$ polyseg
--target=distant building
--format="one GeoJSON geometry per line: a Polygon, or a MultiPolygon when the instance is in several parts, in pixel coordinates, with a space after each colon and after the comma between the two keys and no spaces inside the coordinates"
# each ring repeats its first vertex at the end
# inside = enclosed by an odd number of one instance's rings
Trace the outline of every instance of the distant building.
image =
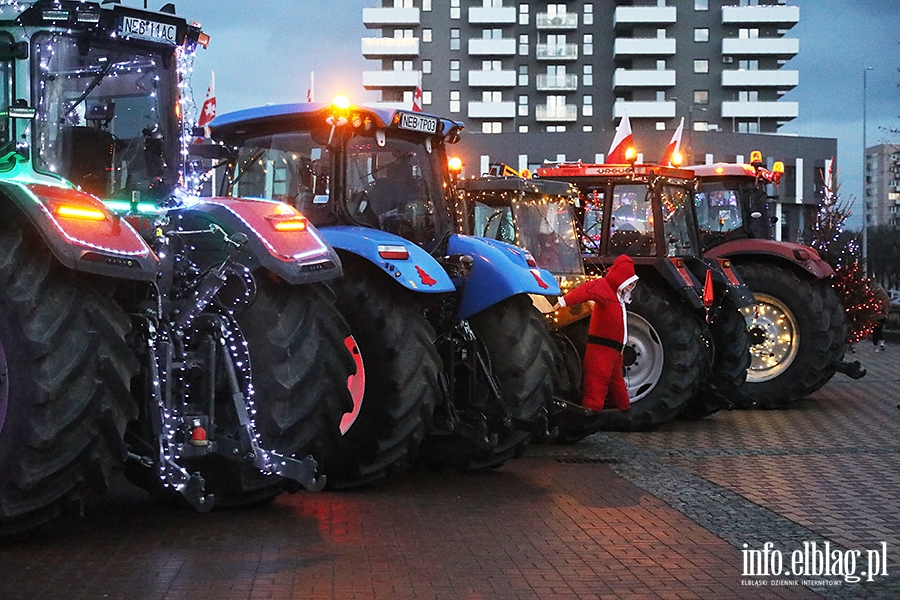
{"type": "Polygon", "coordinates": [[[693,162],[729,161],[760,148],[772,160],[784,160],[789,188],[782,199],[783,234],[795,238],[802,234],[821,192],[821,173],[836,153],[836,140],[779,136],[778,128],[799,115],[799,103],[779,100],[799,83],[799,72],[783,67],[799,50],[799,40],[786,35],[799,20],[799,8],[771,0],[604,0],[536,1],[494,0],[372,0],[377,5],[363,10],[363,24],[375,34],[362,40],[362,55],[377,62],[378,68],[362,73],[365,89],[380,91],[384,103],[410,108],[415,87],[421,83],[424,110],[465,121],[467,128],[458,151],[470,176],[485,171],[489,163],[501,161],[518,168],[533,168],[546,160],[602,161],[620,118],[627,113],[639,148],[648,162],[659,159],[678,124],[684,119],[684,148],[693,162]]]}
{"type": "Polygon", "coordinates": [[[867,224],[871,226],[888,225],[900,228],[900,144],[880,144],[866,149],[865,173],[865,196],[867,224]]]}

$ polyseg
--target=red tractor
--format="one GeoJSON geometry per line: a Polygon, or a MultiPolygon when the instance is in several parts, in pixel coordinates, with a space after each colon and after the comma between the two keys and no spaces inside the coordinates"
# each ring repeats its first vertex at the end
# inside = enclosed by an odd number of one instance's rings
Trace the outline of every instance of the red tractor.
{"type": "Polygon", "coordinates": [[[771,170],[765,168],[760,152],[753,152],[750,164],[719,163],[691,166],[699,182],[696,205],[703,257],[720,259],[727,258],[733,262],[754,294],[756,305],[743,310],[750,336],[752,361],[742,391],[764,408],[780,407],[807,396],[825,384],[838,371],[857,379],[865,374],[858,362],[843,363],[847,334],[844,307],[831,284],[832,268],[813,248],[796,243],[775,241],[772,234],[774,219],[768,211],[769,189],[778,185],[784,165],[776,162],[771,170]]]}

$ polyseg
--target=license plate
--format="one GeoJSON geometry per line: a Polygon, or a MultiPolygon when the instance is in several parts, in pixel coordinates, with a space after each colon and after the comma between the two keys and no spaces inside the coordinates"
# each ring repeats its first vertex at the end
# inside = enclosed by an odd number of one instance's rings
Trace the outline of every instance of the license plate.
{"type": "Polygon", "coordinates": [[[438,122],[437,118],[405,112],[400,114],[400,128],[420,132],[433,134],[437,132],[437,128],[438,122]]]}
{"type": "Polygon", "coordinates": [[[119,29],[119,35],[125,38],[134,38],[164,43],[172,45],[177,45],[177,29],[176,25],[157,22],[139,18],[124,16],[119,29]]]}

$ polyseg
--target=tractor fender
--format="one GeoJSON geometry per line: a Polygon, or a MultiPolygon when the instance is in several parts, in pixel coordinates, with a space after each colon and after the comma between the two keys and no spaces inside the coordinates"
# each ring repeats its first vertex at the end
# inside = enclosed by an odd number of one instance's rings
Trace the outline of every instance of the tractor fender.
{"type": "Polygon", "coordinates": [[[324,227],[320,230],[325,239],[335,248],[357,255],[371,262],[402,286],[414,292],[431,293],[444,293],[456,291],[454,283],[439,262],[427,252],[411,241],[387,232],[365,227],[347,226],[324,227]]]}
{"type": "Polygon", "coordinates": [[[544,296],[560,296],[561,291],[555,278],[548,271],[538,268],[528,252],[519,247],[498,241],[464,235],[456,234],[449,238],[448,254],[470,256],[474,262],[472,269],[465,281],[458,310],[458,318],[465,319],[509,297],[520,294],[532,294],[544,296]]]}
{"type": "Polygon", "coordinates": [[[193,235],[191,241],[194,250],[193,255],[199,257],[206,255],[208,263],[218,260],[226,246],[225,235],[245,234],[247,239],[235,260],[252,269],[263,267],[291,284],[309,283],[335,278],[341,274],[341,263],[337,254],[318,230],[293,208],[283,203],[260,199],[214,197],[172,210],[166,214],[176,223],[176,230],[202,232],[209,231],[209,235],[193,235]],[[214,231],[215,226],[225,231],[214,231]]]}
{"type": "Polygon", "coordinates": [[[826,278],[834,273],[832,267],[823,259],[819,255],[817,251],[813,248],[795,243],[761,239],[738,239],[725,242],[704,252],[703,257],[708,258],[728,258],[739,259],[759,255],[779,258],[795,265],[807,273],[815,280],[826,278]]]}
{"type": "Polygon", "coordinates": [[[75,270],[129,280],[152,281],[157,277],[159,259],[148,245],[128,222],[108,210],[100,200],[77,189],[61,179],[31,174],[26,177],[14,171],[0,179],[0,204],[0,213],[9,214],[7,210],[18,211],[26,217],[39,233],[56,259],[66,267],[75,270]]]}

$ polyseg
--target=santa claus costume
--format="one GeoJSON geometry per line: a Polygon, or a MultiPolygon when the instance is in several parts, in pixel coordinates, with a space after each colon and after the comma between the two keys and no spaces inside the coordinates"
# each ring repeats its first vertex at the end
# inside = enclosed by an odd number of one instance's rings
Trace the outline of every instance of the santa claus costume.
{"type": "Polygon", "coordinates": [[[630,401],[623,375],[622,352],[627,341],[626,304],[630,302],[632,289],[639,278],[635,275],[633,259],[624,255],[618,257],[608,271],[605,277],[585,282],[560,298],[560,306],[570,306],[592,300],[594,304],[590,320],[588,342],[583,364],[583,407],[600,412],[607,398],[616,409],[629,410],[630,401]]]}

